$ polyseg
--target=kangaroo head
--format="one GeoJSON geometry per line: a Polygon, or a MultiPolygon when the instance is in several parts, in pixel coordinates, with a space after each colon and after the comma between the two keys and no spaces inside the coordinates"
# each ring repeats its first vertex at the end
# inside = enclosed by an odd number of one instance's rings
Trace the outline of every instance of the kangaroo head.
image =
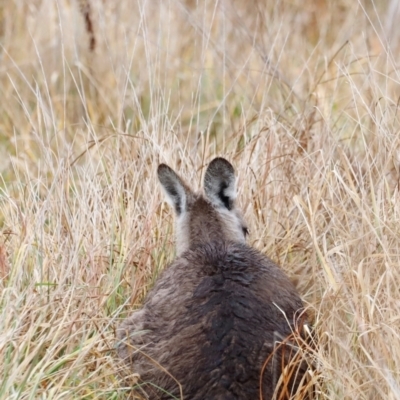
{"type": "Polygon", "coordinates": [[[174,209],[176,214],[176,246],[178,256],[191,247],[191,246],[212,241],[233,241],[244,242],[247,234],[247,228],[243,221],[240,211],[235,208],[236,190],[236,181],[234,168],[227,160],[218,157],[211,161],[206,171],[204,179],[204,195],[193,192],[185,182],[166,164],[160,164],[157,171],[159,180],[166,194],[167,200],[174,209]]]}

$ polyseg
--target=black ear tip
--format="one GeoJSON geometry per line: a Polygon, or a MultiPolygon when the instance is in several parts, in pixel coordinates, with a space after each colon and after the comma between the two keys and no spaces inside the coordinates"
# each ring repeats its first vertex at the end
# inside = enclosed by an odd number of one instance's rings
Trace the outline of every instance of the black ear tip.
{"type": "Polygon", "coordinates": [[[172,180],[173,180],[177,178],[175,172],[167,165],[162,163],[158,166],[157,171],[157,175],[160,182],[163,186],[168,185],[172,178],[172,180]]]}
{"type": "Polygon", "coordinates": [[[157,169],[157,174],[159,178],[168,176],[175,175],[174,171],[167,165],[163,163],[160,163],[157,169]]]}
{"type": "Polygon", "coordinates": [[[209,167],[213,168],[212,169],[216,168],[217,169],[221,168],[226,169],[232,172],[234,172],[234,168],[230,162],[224,158],[222,157],[216,157],[210,162],[209,167]]]}
{"type": "Polygon", "coordinates": [[[163,171],[164,170],[169,169],[168,165],[167,165],[163,163],[162,163],[158,165],[157,172],[159,173],[163,171]]]}

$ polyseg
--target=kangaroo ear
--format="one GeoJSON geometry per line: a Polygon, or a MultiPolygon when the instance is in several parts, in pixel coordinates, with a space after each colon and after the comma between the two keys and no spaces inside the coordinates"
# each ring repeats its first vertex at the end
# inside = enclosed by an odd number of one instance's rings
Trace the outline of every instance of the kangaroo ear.
{"type": "Polygon", "coordinates": [[[181,179],[168,165],[164,164],[160,164],[157,170],[158,178],[165,192],[167,201],[174,209],[177,215],[179,215],[185,211],[187,202],[187,194],[189,190],[181,179]]]}
{"type": "Polygon", "coordinates": [[[233,208],[236,197],[236,181],[234,168],[228,161],[223,158],[218,157],[211,161],[206,171],[204,179],[204,190],[207,198],[215,205],[219,207],[224,207],[230,210],[233,208]]]}

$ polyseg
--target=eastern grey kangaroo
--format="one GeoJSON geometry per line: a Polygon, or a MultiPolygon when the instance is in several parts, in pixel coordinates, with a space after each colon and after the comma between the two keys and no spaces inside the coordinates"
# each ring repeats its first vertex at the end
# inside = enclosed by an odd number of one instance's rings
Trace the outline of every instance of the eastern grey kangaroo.
{"type": "MultiPolygon", "coordinates": [[[[225,400],[271,400],[282,372],[291,359],[290,351],[279,346],[296,330],[303,313],[303,304],[294,286],[281,269],[267,257],[245,243],[247,228],[235,203],[236,193],[236,181],[234,169],[228,161],[222,158],[215,158],[208,166],[204,179],[204,194],[194,192],[168,165],[160,164],[157,171],[159,180],[176,215],[176,259],[164,270],[147,296],[141,309],[135,312],[120,325],[117,331],[117,352],[130,371],[140,375],[141,387],[150,399],[225,400]]],[[[293,374],[286,390],[288,399],[304,372],[298,371],[293,374]]],[[[295,342],[291,342],[290,348],[295,348],[295,342]]]]}

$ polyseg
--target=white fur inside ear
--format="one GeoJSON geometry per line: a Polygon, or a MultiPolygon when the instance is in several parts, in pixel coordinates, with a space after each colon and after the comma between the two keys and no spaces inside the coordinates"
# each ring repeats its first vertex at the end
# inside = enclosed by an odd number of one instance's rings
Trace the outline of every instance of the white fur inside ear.
{"type": "Polygon", "coordinates": [[[225,187],[226,183],[220,182],[215,182],[211,189],[207,193],[209,200],[216,206],[231,209],[232,205],[237,197],[235,180],[233,180],[225,187]]]}
{"type": "Polygon", "coordinates": [[[186,193],[183,187],[183,186],[179,185],[179,184],[174,187],[175,190],[172,195],[171,193],[167,188],[162,185],[162,189],[165,195],[165,198],[168,204],[179,214],[183,213],[186,209],[186,193]]]}
{"type": "Polygon", "coordinates": [[[232,181],[229,182],[228,187],[224,189],[224,195],[229,198],[233,201],[235,200],[237,196],[236,185],[236,178],[233,178],[232,181]]]}

